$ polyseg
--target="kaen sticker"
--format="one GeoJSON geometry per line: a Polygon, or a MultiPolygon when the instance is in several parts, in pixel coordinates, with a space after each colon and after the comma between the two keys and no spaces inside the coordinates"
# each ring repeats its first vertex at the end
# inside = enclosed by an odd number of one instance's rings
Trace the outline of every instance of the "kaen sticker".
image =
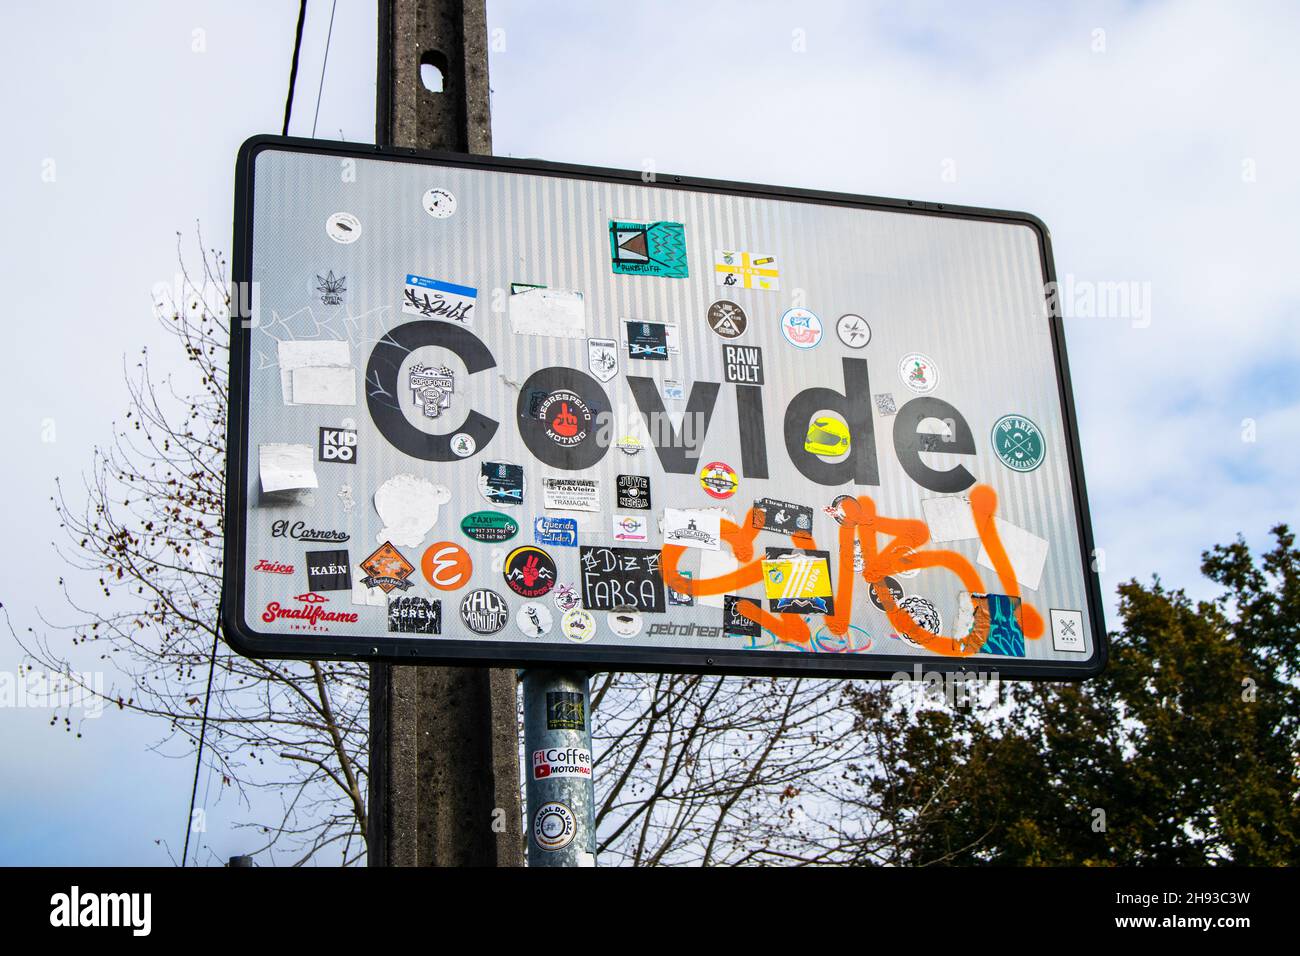
{"type": "Polygon", "coordinates": [[[461,521],[461,531],[471,540],[482,543],[500,543],[512,539],[519,531],[519,524],[508,515],[494,511],[478,511],[465,516],[461,521]]]}
{"type": "Polygon", "coordinates": [[[820,318],[810,310],[802,308],[791,308],[782,315],[781,322],[782,334],[789,343],[797,348],[804,350],[816,347],[822,339],[823,330],[820,318]]]}
{"type": "Polygon", "coordinates": [[[761,627],[758,622],[741,613],[740,608],[742,602],[749,606],[751,610],[757,609],[758,603],[755,599],[734,595],[724,595],[723,600],[723,629],[726,634],[737,636],[758,637],[761,632],[761,627]]]}
{"type": "Polygon", "coordinates": [[[780,287],[778,262],[775,256],[738,251],[718,250],[715,254],[714,274],[716,285],[732,288],[759,289],[769,291],[779,291],[780,287]]]}
{"type": "Polygon", "coordinates": [[[601,382],[607,382],[613,379],[617,374],[619,369],[618,360],[618,344],[615,339],[595,338],[588,338],[588,366],[593,375],[601,382]]]}
{"type": "Polygon", "coordinates": [[[470,556],[466,550],[456,543],[444,541],[433,544],[424,553],[421,559],[421,570],[428,583],[441,590],[459,590],[468,584],[473,572],[473,565],[470,556]]]}
{"type": "Polygon", "coordinates": [[[669,352],[667,328],[665,324],[635,321],[626,321],[627,346],[630,359],[638,360],[667,361],[669,352]]]}
{"type": "Polygon", "coordinates": [[[413,584],[407,579],[416,569],[390,542],[386,542],[359,564],[367,575],[361,583],[368,588],[378,588],[387,594],[395,590],[408,590],[413,584]]]}
{"type": "Polygon", "coordinates": [[[684,510],[665,508],[661,527],[665,545],[677,545],[706,550],[716,550],[720,547],[721,525],[721,514],[716,510],[684,510]]]}
{"type": "Polygon", "coordinates": [[[514,593],[527,598],[535,598],[547,594],[556,583],[556,567],[554,561],[547,552],[538,547],[526,545],[515,549],[507,555],[503,567],[503,574],[506,584],[514,593]]]}
{"type": "Polygon", "coordinates": [[[319,431],[318,458],[322,463],[334,462],[348,464],[355,464],[357,460],[357,431],[353,429],[320,427],[319,431]]]}
{"type": "Polygon", "coordinates": [[[715,499],[724,500],[733,496],[738,488],[738,477],[736,471],[729,465],[720,461],[714,461],[706,464],[700,472],[700,484],[704,491],[715,499]]]}
{"type": "Polygon", "coordinates": [[[906,387],[915,392],[923,394],[933,391],[938,384],[939,376],[938,369],[933,360],[923,353],[913,352],[906,355],[900,360],[898,368],[899,375],[906,387]]]}
{"type": "Polygon", "coordinates": [[[388,631],[400,633],[430,634],[437,635],[441,633],[441,601],[433,601],[417,596],[407,596],[389,600],[387,607],[388,631]]]}
{"type": "Polygon", "coordinates": [[[515,624],[520,632],[529,637],[541,637],[549,633],[553,625],[553,615],[550,609],[545,604],[535,601],[528,601],[519,607],[515,614],[515,624]]]}
{"type": "Polygon", "coordinates": [[[781,534],[810,533],[812,528],[813,511],[811,507],[769,498],[755,500],[753,522],[755,527],[781,534]]]}
{"type": "Polygon", "coordinates": [[[484,498],[493,504],[521,505],[523,501],[525,485],[523,465],[500,462],[482,462],[480,471],[479,488],[484,498]]]}
{"type": "Polygon", "coordinates": [[[660,554],[658,550],[597,546],[582,546],[580,552],[582,605],[589,610],[632,610],[648,613],[664,613],[665,599],[659,564],[660,554]]]}
{"type": "Polygon", "coordinates": [[[871,340],[871,330],[868,324],[861,316],[854,314],[844,314],[836,321],[836,333],[842,343],[850,348],[857,349],[864,348],[871,340]]]}
{"type": "Polygon", "coordinates": [[[748,325],[748,317],[742,308],[738,304],[728,300],[718,300],[711,305],[706,314],[707,321],[713,332],[726,339],[734,339],[744,334],[748,325]]]}
{"type": "Polygon", "coordinates": [[[411,390],[414,404],[422,409],[423,417],[435,419],[441,417],[441,413],[450,407],[455,388],[454,371],[448,366],[428,366],[416,363],[408,370],[408,386],[411,390]]]}
{"type": "Polygon", "coordinates": [[[586,720],[584,696],[581,692],[555,692],[547,691],[545,697],[547,730],[568,730],[579,731],[584,729],[586,720]]]}
{"type": "Polygon", "coordinates": [[[534,520],[534,540],[537,545],[568,547],[576,547],[578,542],[578,523],[576,519],[570,518],[543,516],[537,516],[534,520]]]}
{"type": "Polygon", "coordinates": [[[445,320],[468,326],[473,325],[473,314],[478,292],[476,288],[408,273],[405,278],[402,306],[403,313],[445,320]]]}
{"type": "Polygon", "coordinates": [[[651,509],[650,481],[649,476],[620,474],[616,478],[617,506],[621,509],[651,509]]]}
{"type": "Polygon", "coordinates": [[[306,552],[305,557],[309,591],[324,591],[352,590],[349,554],[345,548],[341,550],[311,551],[306,552]]]}
{"type": "Polygon", "coordinates": [[[773,548],[768,547],[762,565],[765,593],[769,603],[769,610],[776,613],[817,614],[834,614],[832,582],[829,561],[829,552],[817,550],[773,548]]]}
{"type": "Polygon", "coordinates": [[[599,483],[598,479],[559,477],[543,477],[544,506],[549,509],[572,511],[597,512],[601,510],[599,491],[599,483]]]}
{"type": "Polygon", "coordinates": [[[1042,463],[1045,453],[1045,446],[1042,433],[1034,422],[1022,415],[1012,414],[1000,417],[993,427],[991,437],[994,450],[1002,464],[1014,471],[1026,473],[1036,470],[1042,463]]]}
{"type": "Polygon", "coordinates": [[[640,275],[675,278],[687,278],[689,273],[684,226],[680,223],[663,221],[646,223],[611,220],[609,226],[611,265],[613,273],[619,275],[640,275]]]}
{"type": "Polygon", "coordinates": [[[1025,638],[1019,622],[1020,598],[1006,595],[960,592],[958,596],[958,611],[953,633],[964,650],[1020,658],[1025,657],[1025,638]]]}
{"type": "Polygon", "coordinates": [[[509,618],[508,607],[504,598],[493,590],[480,588],[470,592],[461,600],[460,613],[463,624],[472,632],[483,635],[493,634],[503,630],[509,618]]]}
{"type": "Polygon", "coordinates": [[[743,384],[760,386],[764,384],[762,353],[759,347],[728,344],[723,344],[723,358],[724,378],[727,383],[743,384]]]}

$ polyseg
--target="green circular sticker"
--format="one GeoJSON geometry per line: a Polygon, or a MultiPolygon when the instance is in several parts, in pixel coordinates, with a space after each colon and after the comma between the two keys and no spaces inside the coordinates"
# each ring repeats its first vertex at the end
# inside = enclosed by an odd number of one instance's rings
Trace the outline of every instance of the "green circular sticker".
{"type": "Polygon", "coordinates": [[[1045,453],[1045,447],[1043,437],[1037,425],[1022,415],[1010,414],[1002,417],[994,425],[991,438],[994,451],[1003,464],[1015,471],[1025,473],[1034,471],[1042,463],[1045,453]]]}

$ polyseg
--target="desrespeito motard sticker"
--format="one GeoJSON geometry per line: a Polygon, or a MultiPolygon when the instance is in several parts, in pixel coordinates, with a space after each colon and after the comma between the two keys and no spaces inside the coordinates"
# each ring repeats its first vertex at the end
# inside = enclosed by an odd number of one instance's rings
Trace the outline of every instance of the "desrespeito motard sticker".
{"type": "Polygon", "coordinates": [[[842,343],[850,348],[857,349],[864,348],[871,340],[871,330],[867,322],[861,316],[850,313],[841,316],[836,323],[836,333],[842,343]]]}
{"type": "Polygon", "coordinates": [[[447,219],[455,214],[457,207],[456,197],[449,191],[440,187],[432,187],[423,194],[422,201],[422,206],[429,215],[436,219],[447,219]]]}
{"type": "Polygon", "coordinates": [[[1034,422],[1022,415],[1010,414],[1000,417],[993,426],[991,437],[993,448],[999,459],[1005,466],[1017,472],[1026,473],[1034,471],[1041,465],[1045,455],[1045,445],[1042,433],[1034,422]]]}
{"type": "Polygon", "coordinates": [[[900,361],[898,368],[900,378],[907,387],[914,392],[923,394],[933,391],[938,384],[939,376],[938,368],[930,357],[922,353],[914,352],[905,355],[900,361]]]}
{"type": "Polygon", "coordinates": [[[534,817],[533,826],[534,841],[540,849],[551,851],[561,850],[572,842],[576,834],[576,818],[572,810],[565,804],[558,802],[548,802],[539,807],[534,817]]]}

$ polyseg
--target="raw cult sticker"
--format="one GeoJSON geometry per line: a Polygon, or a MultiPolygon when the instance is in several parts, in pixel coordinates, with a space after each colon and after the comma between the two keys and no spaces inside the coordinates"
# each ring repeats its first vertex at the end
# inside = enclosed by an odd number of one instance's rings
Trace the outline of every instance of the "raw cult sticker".
{"type": "Polygon", "coordinates": [[[755,385],[760,386],[764,384],[762,353],[759,347],[728,344],[723,344],[723,364],[725,381],[729,383],[755,385]]]}

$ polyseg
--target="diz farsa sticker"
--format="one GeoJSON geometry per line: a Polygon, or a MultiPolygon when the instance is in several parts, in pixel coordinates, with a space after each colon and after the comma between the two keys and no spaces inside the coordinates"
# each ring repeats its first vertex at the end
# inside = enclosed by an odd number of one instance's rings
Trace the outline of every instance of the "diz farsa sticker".
{"type": "Polygon", "coordinates": [[[506,557],[503,567],[503,574],[506,584],[514,593],[527,598],[535,598],[547,594],[556,583],[556,567],[554,561],[548,553],[540,548],[530,545],[516,548],[506,557]]]}

